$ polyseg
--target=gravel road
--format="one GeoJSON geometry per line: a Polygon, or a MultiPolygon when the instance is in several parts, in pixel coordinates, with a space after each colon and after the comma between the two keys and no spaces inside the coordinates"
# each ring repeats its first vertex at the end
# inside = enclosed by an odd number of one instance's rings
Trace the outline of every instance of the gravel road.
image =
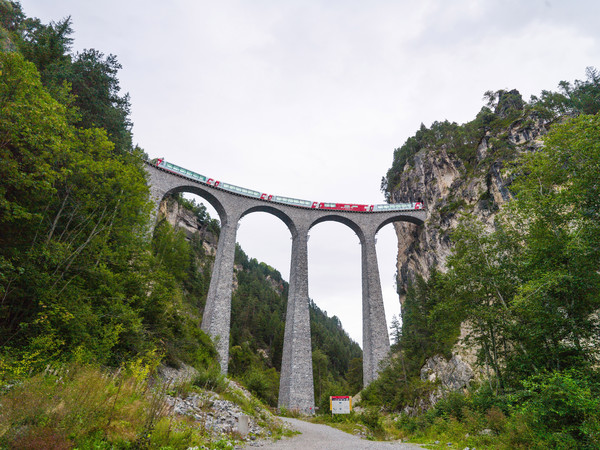
{"type": "Polygon", "coordinates": [[[287,418],[281,418],[290,424],[292,428],[302,433],[289,438],[284,438],[276,442],[263,445],[261,448],[267,449],[304,450],[322,449],[325,450],[351,450],[374,449],[403,449],[407,450],[414,449],[420,449],[424,448],[414,444],[401,443],[397,441],[391,442],[385,442],[369,441],[328,426],[320,424],[315,424],[295,419],[287,418]]]}

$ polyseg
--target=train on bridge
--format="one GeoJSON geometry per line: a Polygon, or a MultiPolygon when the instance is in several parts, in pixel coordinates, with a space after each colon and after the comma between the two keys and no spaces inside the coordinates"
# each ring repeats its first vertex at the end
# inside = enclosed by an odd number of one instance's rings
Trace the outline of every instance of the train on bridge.
{"type": "Polygon", "coordinates": [[[210,178],[168,162],[163,158],[159,158],[151,161],[151,163],[162,169],[190,179],[195,181],[231,192],[240,195],[252,197],[271,202],[279,203],[297,207],[326,210],[357,212],[378,212],[401,211],[411,211],[424,209],[423,202],[416,202],[392,204],[377,204],[371,205],[363,204],[331,203],[303,200],[268,194],[237,186],[210,178]]]}

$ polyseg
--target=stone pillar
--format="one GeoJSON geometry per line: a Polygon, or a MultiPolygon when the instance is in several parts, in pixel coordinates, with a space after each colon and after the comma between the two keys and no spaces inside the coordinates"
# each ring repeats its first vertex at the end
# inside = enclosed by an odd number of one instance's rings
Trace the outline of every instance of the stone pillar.
{"type": "Polygon", "coordinates": [[[308,287],[308,257],[307,252],[308,228],[293,231],[290,279],[281,370],[278,406],[293,410],[297,410],[306,414],[314,414],[314,396],[310,323],[308,287]]]}
{"type": "Polygon", "coordinates": [[[150,227],[151,225],[150,237],[158,219],[158,215],[160,204],[165,195],[168,188],[160,177],[161,173],[152,164],[145,162],[144,168],[148,176],[149,197],[153,204],[153,207],[151,213],[150,227]]]}
{"type": "Polygon", "coordinates": [[[388,355],[390,348],[389,337],[385,313],[378,267],[375,240],[375,233],[366,233],[362,242],[362,285],[363,307],[363,382],[365,387],[377,377],[380,362],[388,355]]]}
{"type": "Polygon", "coordinates": [[[235,247],[238,221],[240,217],[227,217],[222,221],[216,256],[214,264],[201,327],[213,340],[218,353],[222,373],[227,375],[231,313],[231,304],[235,247]]]}
{"type": "Polygon", "coordinates": [[[150,184],[150,200],[152,201],[153,205],[151,213],[150,222],[150,236],[152,236],[152,232],[157,223],[158,219],[159,210],[162,199],[164,198],[165,192],[152,184],[150,184]]]}

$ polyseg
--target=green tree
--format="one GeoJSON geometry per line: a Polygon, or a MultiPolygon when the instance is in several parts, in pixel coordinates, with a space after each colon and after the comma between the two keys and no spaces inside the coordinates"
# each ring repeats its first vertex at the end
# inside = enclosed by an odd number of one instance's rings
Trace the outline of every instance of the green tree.
{"type": "Polygon", "coordinates": [[[42,24],[40,20],[27,18],[18,28],[13,25],[13,29],[19,29],[21,38],[19,44],[20,49],[24,57],[35,64],[42,77],[43,82],[47,84],[48,80],[56,70],[60,70],[60,67],[70,63],[70,56],[69,54],[73,40],[71,36],[73,32],[70,16],[58,22],[52,22],[47,25],[42,24]]]}
{"type": "Polygon", "coordinates": [[[514,310],[519,320],[528,325],[519,329],[521,339],[532,355],[536,355],[539,366],[559,370],[584,361],[593,362],[597,351],[598,329],[594,314],[600,306],[600,208],[598,174],[600,167],[600,115],[586,116],[582,115],[553,128],[546,138],[544,150],[526,157],[523,170],[527,175],[518,179],[514,185],[517,198],[509,208],[510,218],[519,225],[515,229],[525,241],[523,258],[526,276],[514,300],[514,310]]]}
{"type": "Polygon", "coordinates": [[[19,2],[8,0],[0,0],[0,26],[6,30],[12,32],[17,31],[20,27],[25,18],[22,8],[19,2]]]}
{"type": "Polygon", "coordinates": [[[540,98],[532,97],[532,105],[535,111],[545,116],[554,117],[568,114],[572,115],[583,114],[592,115],[600,112],[600,73],[595,67],[586,67],[586,80],[576,80],[572,83],[567,81],[561,81],[559,84],[559,92],[542,90],[540,98]]]}
{"type": "Polygon", "coordinates": [[[354,395],[362,389],[363,385],[363,362],[361,357],[355,357],[350,361],[347,379],[351,394],[354,395]]]}
{"type": "Polygon", "coordinates": [[[132,150],[132,143],[131,132],[132,124],[129,118],[130,110],[129,94],[119,95],[120,89],[117,73],[121,66],[114,55],[106,56],[97,50],[89,49],[75,55],[73,62],[65,78],[72,86],[72,92],[75,96],[75,104],[81,112],[81,119],[76,125],[84,127],[100,127],[106,130],[111,141],[115,144],[117,151],[124,152],[132,150]]]}
{"type": "Polygon", "coordinates": [[[392,318],[390,326],[390,335],[392,343],[392,346],[397,346],[399,343],[401,339],[402,333],[402,325],[400,321],[396,315],[395,314],[392,318]]]}

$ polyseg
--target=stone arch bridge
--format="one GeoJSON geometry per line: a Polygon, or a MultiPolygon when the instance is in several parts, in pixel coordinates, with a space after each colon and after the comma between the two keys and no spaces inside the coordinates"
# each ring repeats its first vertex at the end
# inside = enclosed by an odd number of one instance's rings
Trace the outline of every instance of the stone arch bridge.
{"type": "Polygon", "coordinates": [[[425,218],[425,210],[414,211],[356,212],[313,209],[272,202],[227,191],[176,174],[147,163],[145,167],[149,175],[148,179],[151,196],[156,205],[155,212],[164,197],[172,193],[185,192],[196,194],[212,205],[218,213],[221,223],[221,230],[201,328],[214,339],[218,353],[222,371],[226,374],[228,368],[231,303],[235,246],[238,223],[242,217],[255,212],[265,212],[280,218],[289,229],[292,239],[291,265],[280,381],[279,406],[309,413],[314,411],[313,379],[309,311],[308,274],[308,255],[307,251],[308,233],[313,226],[326,221],[335,221],[350,227],[360,239],[362,266],[363,359],[363,379],[365,386],[376,378],[380,361],[388,354],[390,346],[376,255],[375,234],[385,225],[399,220],[421,225],[425,218]]]}

